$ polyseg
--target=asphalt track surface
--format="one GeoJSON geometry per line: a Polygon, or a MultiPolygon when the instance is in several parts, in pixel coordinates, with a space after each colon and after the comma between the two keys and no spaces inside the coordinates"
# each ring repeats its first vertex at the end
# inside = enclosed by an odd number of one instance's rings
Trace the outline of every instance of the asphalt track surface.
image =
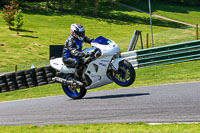
{"type": "Polygon", "coordinates": [[[162,123],[185,122],[200,122],[200,82],[176,84],[154,86],[134,88],[122,89],[87,93],[84,99],[78,100],[72,100],[65,95],[52,97],[32,99],[15,101],[5,102],[0,102],[0,125],[37,125],[60,124],[74,124],[97,123],[133,123],[137,122],[154,123],[162,123]]]}

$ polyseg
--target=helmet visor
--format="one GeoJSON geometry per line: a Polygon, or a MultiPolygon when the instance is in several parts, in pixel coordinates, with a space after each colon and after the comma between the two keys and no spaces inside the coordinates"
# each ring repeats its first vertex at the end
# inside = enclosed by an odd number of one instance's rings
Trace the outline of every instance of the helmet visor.
{"type": "Polygon", "coordinates": [[[81,32],[75,31],[76,34],[81,37],[85,37],[85,31],[79,31],[81,32]]]}

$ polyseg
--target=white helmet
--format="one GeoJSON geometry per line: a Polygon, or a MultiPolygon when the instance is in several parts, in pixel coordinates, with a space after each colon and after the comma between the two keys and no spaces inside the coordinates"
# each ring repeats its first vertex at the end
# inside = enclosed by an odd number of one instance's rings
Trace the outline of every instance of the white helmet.
{"type": "Polygon", "coordinates": [[[83,41],[85,36],[85,31],[84,27],[80,24],[72,24],[71,26],[71,30],[70,31],[72,35],[73,36],[77,39],[81,41],[83,41]]]}

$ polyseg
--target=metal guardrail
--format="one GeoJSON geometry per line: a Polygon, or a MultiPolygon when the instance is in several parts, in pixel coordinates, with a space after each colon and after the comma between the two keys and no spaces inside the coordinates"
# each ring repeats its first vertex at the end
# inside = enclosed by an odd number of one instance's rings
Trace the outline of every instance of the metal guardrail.
{"type": "Polygon", "coordinates": [[[188,61],[199,60],[200,58],[200,40],[195,40],[197,41],[192,41],[181,43],[174,44],[162,46],[160,47],[151,48],[147,49],[134,51],[122,53],[122,57],[132,63],[132,65],[136,68],[144,67],[148,67],[158,65],[170,64],[183,62],[188,61]]]}
{"type": "Polygon", "coordinates": [[[121,57],[129,61],[135,69],[137,69],[139,65],[138,64],[138,59],[137,61],[138,57],[137,52],[135,51],[129,51],[131,52],[127,52],[121,53],[121,57]]]}

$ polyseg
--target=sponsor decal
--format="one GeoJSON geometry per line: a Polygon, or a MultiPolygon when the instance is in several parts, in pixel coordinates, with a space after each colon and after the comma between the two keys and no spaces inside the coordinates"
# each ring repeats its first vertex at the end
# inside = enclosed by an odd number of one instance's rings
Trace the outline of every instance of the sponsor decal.
{"type": "Polygon", "coordinates": [[[101,60],[101,62],[109,62],[109,60],[101,60]]]}
{"type": "Polygon", "coordinates": [[[106,64],[100,63],[98,64],[101,66],[102,66],[106,67],[106,64]]]}
{"type": "Polygon", "coordinates": [[[55,65],[60,65],[57,63],[52,63],[55,65]]]}

